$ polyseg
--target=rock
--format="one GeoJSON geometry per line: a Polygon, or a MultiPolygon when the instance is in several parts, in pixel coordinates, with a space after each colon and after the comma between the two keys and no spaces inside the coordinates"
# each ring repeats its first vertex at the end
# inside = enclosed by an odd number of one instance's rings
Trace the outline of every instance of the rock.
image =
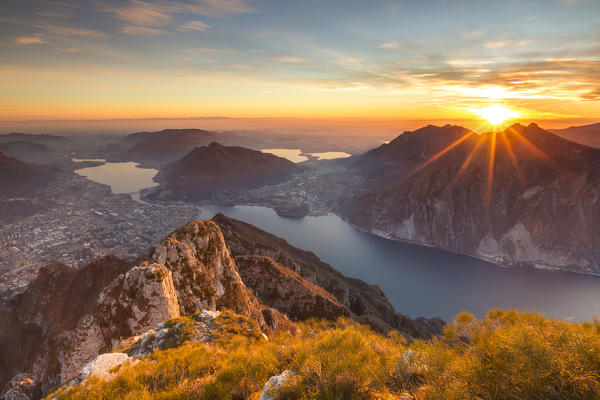
{"type": "Polygon", "coordinates": [[[113,281],[100,295],[98,301],[98,317],[101,323],[104,336],[115,345],[122,339],[148,330],[169,319],[178,317],[180,313],[171,270],[160,264],[145,262],[135,267],[113,281]]]}
{"type": "Polygon", "coordinates": [[[352,167],[363,176],[363,183],[342,207],[342,214],[356,227],[383,237],[435,246],[450,251],[469,255],[502,265],[548,268],[598,274],[600,268],[600,150],[580,145],[561,138],[535,125],[525,126],[515,124],[503,132],[476,135],[460,127],[426,127],[413,132],[405,132],[392,141],[360,156],[352,167]],[[490,177],[490,153],[494,151],[493,171],[490,177]]]}
{"type": "Polygon", "coordinates": [[[141,357],[150,354],[158,349],[164,350],[181,344],[186,341],[199,342],[207,344],[214,340],[213,332],[219,327],[214,320],[220,315],[220,311],[212,311],[205,310],[192,316],[183,321],[174,323],[171,321],[159,324],[157,328],[136,336],[131,337],[123,341],[118,345],[117,350],[125,353],[130,356],[141,357]],[[191,337],[183,336],[189,334],[188,330],[183,331],[183,323],[191,323],[191,337]]]}
{"type": "Polygon", "coordinates": [[[30,400],[38,396],[39,396],[39,387],[34,379],[32,379],[28,374],[21,373],[14,376],[7,384],[7,388],[2,394],[2,400],[30,400]]]}
{"type": "Polygon", "coordinates": [[[254,295],[244,284],[238,272],[236,264],[230,254],[222,233],[218,225],[211,220],[192,222],[176,230],[155,249],[151,257],[153,261],[164,265],[173,272],[173,281],[177,294],[180,310],[183,315],[190,315],[201,310],[216,310],[223,307],[256,320],[263,329],[273,329],[266,324],[262,312],[266,307],[258,301],[254,295]]]}
{"type": "Polygon", "coordinates": [[[79,381],[84,382],[89,376],[94,376],[101,379],[108,380],[112,378],[114,374],[112,371],[117,367],[129,361],[130,357],[126,354],[122,353],[105,353],[97,357],[82,369],[78,377],[79,381]]]}
{"type": "Polygon", "coordinates": [[[218,213],[212,220],[220,227],[232,254],[236,257],[250,255],[258,255],[272,258],[278,264],[296,273],[305,280],[322,288],[348,309],[362,323],[368,324],[374,329],[381,332],[385,332],[396,329],[408,337],[429,338],[440,334],[444,325],[443,321],[438,318],[428,319],[422,318],[414,320],[407,316],[396,313],[392,305],[378,286],[368,284],[362,280],[346,277],[329,265],[323,262],[312,252],[305,251],[292,246],[285,240],[244,222],[226,216],[218,213]]]}
{"type": "Polygon", "coordinates": [[[272,376],[267,382],[259,399],[260,400],[275,400],[275,398],[273,397],[282,386],[287,383],[295,376],[294,373],[289,370],[284,370],[281,375],[276,376],[272,376]]]}
{"type": "Polygon", "coordinates": [[[350,313],[348,309],[337,301],[332,295],[320,287],[307,281],[291,270],[279,264],[269,257],[259,256],[240,256],[235,259],[240,274],[244,282],[263,303],[286,314],[292,319],[303,320],[311,317],[333,319],[344,316],[348,317],[350,313]]]}

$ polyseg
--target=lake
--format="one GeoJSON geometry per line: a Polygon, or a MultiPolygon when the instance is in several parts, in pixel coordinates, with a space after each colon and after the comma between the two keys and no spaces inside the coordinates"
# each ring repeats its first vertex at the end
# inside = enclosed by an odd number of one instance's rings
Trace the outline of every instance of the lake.
{"type": "Polygon", "coordinates": [[[309,160],[308,159],[307,155],[312,156],[319,160],[326,160],[340,158],[346,158],[351,156],[351,154],[343,152],[331,152],[309,153],[302,152],[301,149],[262,149],[261,151],[266,153],[270,153],[275,155],[279,157],[285,158],[293,162],[297,163],[309,160]]]}
{"type": "MultiPolygon", "coordinates": [[[[74,171],[77,174],[97,183],[108,185],[111,187],[111,191],[116,194],[131,193],[136,193],[143,189],[159,185],[152,180],[159,170],[154,169],[140,168],[136,162],[105,162],[104,164],[97,166],[78,169],[74,171]]],[[[106,160],[98,159],[73,159],[74,162],[81,162],[90,161],[103,162],[106,160]]]]}
{"type": "MultiPolygon", "coordinates": [[[[337,216],[306,217],[302,219],[290,219],[278,216],[273,210],[265,207],[241,206],[230,207],[208,206],[199,206],[201,219],[211,218],[218,212],[242,220],[283,238],[296,247],[314,252],[317,256],[347,276],[356,277],[380,286],[398,312],[413,316],[441,317],[449,321],[460,311],[467,310],[481,317],[487,310],[498,307],[525,310],[538,310],[549,316],[561,319],[589,320],[593,315],[600,315],[600,277],[569,273],[527,269],[504,268],[466,256],[455,254],[432,248],[397,242],[360,232],[337,216]]],[[[96,182],[109,185],[114,193],[135,193],[142,189],[157,185],[152,180],[157,170],[139,168],[134,162],[124,163],[108,163],[95,167],[81,169],[76,172],[96,182]]]]}
{"type": "Polygon", "coordinates": [[[317,256],[347,276],[352,276],[380,286],[398,312],[413,316],[441,317],[450,321],[459,311],[466,310],[482,317],[487,310],[494,308],[515,308],[521,310],[538,310],[548,316],[560,319],[590,320],[593,315],[600,315],[600,277],[579,274],[529,269],[503,268],[487,262],[433,248],[413,245],[389,240],[358,231],[337,216],[306,217],[299,220],[279,217],[272,209],[262,207],[244,206],[227,207],[210,206],[202,208],[202,219],[210,218],[218,212],[242,220],[283,238],[296,247],[314,252],[317,256]]]}

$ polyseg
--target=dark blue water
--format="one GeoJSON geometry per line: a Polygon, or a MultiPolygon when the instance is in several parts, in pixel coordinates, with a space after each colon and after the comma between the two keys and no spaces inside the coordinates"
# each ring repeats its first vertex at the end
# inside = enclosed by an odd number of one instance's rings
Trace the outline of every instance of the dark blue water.
{"type": "Polygon", "coordinates": [[[600,277],[568,273],[537,270],[504,268],[479,260],[431,248],[412,245],[380,238],[358,231],[336,216],[308,217],[298,220],[279,217],[273,210],[267,208],[243,206],[230,207],[202,206],[201,219],[210,218],[218,212],[249,223],[285,239],[294,246],[314,252],[318,257],[346,275],[359,278],[369,283],[379,285],[395,307],[397,311],[412,316],[439,316],[449,321],[463,309],[482,317],[487,310],[494,308],[515,308],[519,310],[537,310],[551,317],[562,319],[590,320],[592,316],[600,315],[600,277]]]}

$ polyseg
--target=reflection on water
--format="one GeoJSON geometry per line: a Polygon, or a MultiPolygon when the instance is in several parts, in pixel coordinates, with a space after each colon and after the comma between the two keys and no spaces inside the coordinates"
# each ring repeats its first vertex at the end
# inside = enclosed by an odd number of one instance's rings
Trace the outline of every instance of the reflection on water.
{"type": "Polygon", "coordinates": [[[304,153],[299,149],[262,149],[261,151],[265,153],[270,153],[275,155],[281,157],[285,158],[296,163],[307,161],[309,158],[306,156],[309,155],[321,160],[331,159],[342,158],[350,157],[352,155],[344,152],[331,152],[309,153],[304,153]]]}
{"type": "Polygon", "coordinates": [[[327,159],[346,158],[351,156],[351,154],[343,152],[322,152],[320,153],[310,153],[311,155],[316,157],[319,159],[323,160],[327,159]]]}
{"type": "Polygon", "coordinates": [[[82,162],[104,162],[107,160],[103,159],[82,159],[72,158],[72,161],[75,162],[79,163],[82,162]]]}
{"type": "Polygon", "coordinates": [[[356,277],[380,286],[398,312],[414,316],[439,316],[447,320],[453,319],[461,310],[467,310],[481,317],[488,310],[494,308],[515,308],[521,310],[538,310],[549,316],[561,319],[572,318],[589,321],[593,315],[600,315],[600,277],[577,274],[527,269],[502,268],[486,262],[432,248],[412,245],[380,238],[358,231],[337,216],[307,217],[298,220],[279,217],[273,210],[261,207],[239,206],[231,207],[203,206],[202,219],[210,218],[217,212],[245,221],[285,239],[298,248],[312,251],[323,260],[346,275],[356,277]]]}
{"type": "MultiPolygon", "coordinates": [[[[74,172],[95,182],[111,186],[111,191],[116,194],[129,193],[136,193],[143,189],[159,185],[152,180],[158,171],[154,169],[139,168],[137,163],[131,162],[126,162],[116,163],[108,162],[103,165],[75,170],[74,172]]],[[[82,161],[103,161],[101,160],[79,160],[82,161]]],[[[75,158],[73,161],[78,162],[75,158]]]]}
{"type": "Polygon", "coordinates": [[[300,154],[302,153],[300,149],[262,149],[261,151],[264,153],[270,153],[280,157],[285,158],[293,162],[298,163],[309,159],[305,156],[300,154]]]}

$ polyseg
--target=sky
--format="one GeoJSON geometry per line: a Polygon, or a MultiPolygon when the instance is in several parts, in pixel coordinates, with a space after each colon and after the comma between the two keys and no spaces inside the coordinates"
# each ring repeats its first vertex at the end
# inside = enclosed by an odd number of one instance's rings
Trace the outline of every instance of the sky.
{"type": "Polygon", "coordinates": [[[470,0],[370,1],[198,0],[176,1],[152,0],[94,0],[60,1],[1,0],[0,5],[0,127],[27,121],[40,128],[63,121],[152,121],[192,121],[201,128],[204,121],[294,121],[354,121],[396,124],[400,121],[459,121],[480,119],[476,110],[492,105],[503,105],[518,113],[520,121],[544,121],[550,128],[600,121],[600,0],[470,0]]]}

